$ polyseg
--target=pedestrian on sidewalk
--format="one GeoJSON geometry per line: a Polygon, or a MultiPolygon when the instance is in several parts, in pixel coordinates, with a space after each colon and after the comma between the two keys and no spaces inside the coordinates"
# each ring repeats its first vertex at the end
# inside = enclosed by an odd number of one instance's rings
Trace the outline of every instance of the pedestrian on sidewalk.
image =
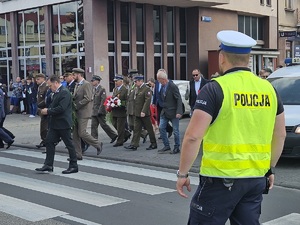
{"type": "Polygon", "coordinates": [[[172,81],[168,79],[168,75],[164,69],[160,69],[157,74],[157,79],[161,84],[161,89],[159,95],[161,108],[162,108],[160,115],[160,122],[159,127],[160,133],[164,146],[162,149],[158,150],[158,153],[163,153],[170,152],[170,154],[176,154],[180,152],[180,143],[179,124],[179,120],[183,113],[181,96],[178,88],[172,81]],[[174,139],[175,143],[173,151],[171,150],[167,134],[167,124],[171,122],[173,127],[174,139]]]}
{"type": "Polygon", "coordinates": [[[46,158],[44,164],[41,168],[34,169],[39,172],[52,172],[53,170],[54,159],[55,151],[55,146],[58,141],[62,139],[68,150],[69,156],[69,166],[67,170],[62,171],[63,174],[77,173],[78,169],[76,153],[72,140],[71,135],[71,129],[73,125],[72,116],[72,97],[70,93],[66,88],[61,85],[59,76],[53,75],[48,79],[48,85],[53,93],[52,100],[49,108],[44,108],[40,111],[42,115],[48,116],[49,122],[49,128],[46,139],[46,158]]]}
{"type": "Polygon", "coordinates": [[[90,82],[86,81],[84,78],[84,71],[80,68],[75,68],[71,71],[73,71],[75,80],[77,83],[75,87],[73,98],[76,118],[76,122],[74,126],[73,135],[73,139],[75,147],[78,160],[82,160],[82,152],[81,139],[87,144],[92,146],[96,148],[98,156],[102,151],[102,147],[103,143],[94,137],[86,131],[87,127],[88,121],[91,117],[92,113],[93,101],[93,88],[90,82]]]}
{"type": "Polygon", "coordinates": [[[36,82],[38,86],[37,95],[37,100],[38,114],[40,117],[40,136],[41,140],[40,144],[36,145],[37,148],[45,147],[45,142],[48,130],[48,122],[47,115],[45,115],[41,114],[41,110],[44,108],[46,108],[46,100],[47,92],[49,88],[47,85],[46,80],[46,76],[42,73],[40,73],[36,75],[36,82]]]}
{"type": "Polygon", "coordinates": [[[281,154],[286,134],[285,129],[283,105],[274,88],[268,81],[261,79],[251,72],[249,65],[251,47],[256,46],[256,40],[240,32],[227,30],[218,32],[217,37],[221,43],[219,51],[219,68],[221,76],[206,84],[198,95],[195,105],[193,115],[184,136],[179,169],[177,173],[177,191],[181,197],[188,197],[183,190],[184,186],[191,192],[190,181],[188,177],[188,172],[198,154],[200,145],[203,139],[203,155],[200,165],[200,183],[191,201],[189,221],[189,225],[206,224],[225,224],[229,218],[231,224],[260,225],[259,219],[261,212],[262,194],[274,185],[274,168],[281,154]]]}
{"type": "Polygon", "coordinates": [[[151,144],[150,145],[146,150],[150,150],[155,149],[157,148],[157,144],[155,136],[150,117],[150,106],[152,95],[152,93],[150,89],[144,82],[144,76],[142,75],[138,75],[133,78],[136,86],[136,90],[134,96],[134,124],[133,137],[130,145],[125,147],[127,149],[132,150],[136,150],[139,146],[139,142],[143,126],[144,127],[145,127],[149,135],[151,144]]]}
{"type": "Polygon", "coordinates": [[[94,138],[98,139],[98,130],[99,124],[104,131],[111,139],[110,143],[112,143],[116,140],[118,136],[116,132],[107,124],[106,120],[106,116],[107,112],[104,105],[104,102],[107,97],[105,88],[100,84],[102,80],[100,76],[94,75],[91,81],[94,88],[94,93],[93,108],[92,112],[91,129],[91,134],[94,138]]]}

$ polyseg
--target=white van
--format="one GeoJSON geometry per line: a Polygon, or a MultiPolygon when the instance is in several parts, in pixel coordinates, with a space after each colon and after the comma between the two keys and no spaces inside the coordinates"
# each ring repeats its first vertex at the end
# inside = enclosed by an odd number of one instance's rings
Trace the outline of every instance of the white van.
{"type": "Polygon", "coordinates": [[[291,66],[284,67],[273,72],[268,78],[268,79],[275,88],[280,96],[284,106],[285,116],[285,122],[287,135],[285,141],[282,157],[300,157],[300,63],[300,59],[295,59],[291,59],[291,66]]]}

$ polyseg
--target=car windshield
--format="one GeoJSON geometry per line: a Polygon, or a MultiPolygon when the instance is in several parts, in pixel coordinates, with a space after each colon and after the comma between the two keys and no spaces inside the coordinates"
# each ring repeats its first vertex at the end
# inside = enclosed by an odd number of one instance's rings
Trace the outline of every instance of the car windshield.
{"type": "Polygon", "coordinates": [[[281,78],[272,78],[268,79],[277,91],[284,105],[300,105],[300,77],[288,77],[284,78],[280,77],[281,78]]]}

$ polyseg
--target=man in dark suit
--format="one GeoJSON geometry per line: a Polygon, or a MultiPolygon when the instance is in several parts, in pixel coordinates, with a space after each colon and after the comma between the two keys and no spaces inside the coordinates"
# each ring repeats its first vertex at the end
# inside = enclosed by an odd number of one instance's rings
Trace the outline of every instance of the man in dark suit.
{"type": "Polygon", "coordinates": [[[45,103],[46,95],[46,94],[49,88],[47,85],[46,81],[46,77],[44,74],[40,73],[36,75],[35,79],[38,86],[37,97],[38,114],[40,117],[40,134],[41,140],[40,144],[36,145],[37,148],[45,147],[45,142],[47,134],[48,128],[48,122],[47,115],[43,115],[40,113],[42,109],[46,107],[46,101],[45,103]]]}
{"type": "Polygon", "coordinates": [[[118,136],[114,130],[107,124],[106,119],[106,115],[107,113],[104,104],[105,100],[107,97],[106,91],[104,87],[100,84],[101,80],[102,80],[100,76],[94,75],[91,81],[94,88],[94,97],[92,114],[91,129],[91,134],[94,138],[98,139],[98,129],[99,123],[101,127],[105,132],[111,139],[110,143],[112,143],[116,140],[118,136]]]}
{"type": "Polygon", "coordinates": [[[92,146],[96,148],[98,156],[102,151],[102,147],[103,143],[97,141],[99,140],[95,138],[90,134],[86,131],[87,127],[88,121],[91,118],[93,105],[93,88],[89,81],[84,80],[84,71],[80,68],[74,68],[73,71],[75,80],[77,83],[75,88],[73,97],[74,103],[75,113],[77,122],[75,124],[73,132],[73,139],[77,155],[77,159],[82,160],[82,152],[81,139],[87,144],[92,146]]]}
{"type": "Polygon", "coordinates": [[[159,128],[162,139],[165,147],[158,151],[160,153],[164,153],[171,150],[168,139],[166,130],[167,124],[170,120],[172,123],[175,143],[173,151],[169,152],[172,154],[180,153],[180,147],[179,124],[179,120],[183,113],[181,96],[178,87],[170,80],[168,80],[168,76],[165,70],[160,69],[157,74],[157,79],[161,84],[162,86],[159,94],[160,100],[162,104],[162,109],[160,117],[160,123],[159,128]]]}
{"type": "Polygon", "coordinates": [[[130,137],[130,135],[131,135],[129,131],[125,129],[126,118],[127,116],[126,108],[128,96],[128,90],[123,84],[123,77],[124,76],[116,74],[114,78],[115,84],[115,88],[113,89],[113,93],[112,97],[114,98],[115,97],[119,98],[121,102],[121,106],[115,107],[112,108],[112,121],[113,125],[117,131],[118,135],[118,136],[116,143],[112,146],[115,147],[122,146],[126,137],[130,137]]]}
{"type": "Polygon", "coordinates": [[[144,126],[149,134],[151,145],[145,150],[150,150],[155,149],[157,148],[157,144],[150,117],[150,105],[152,94],[150,89],[144,82],[144,76],[142,75],[138,75],[133,78],[136,86],[136,89],[134,95],[134,102],[133,100],[134,108],[134,124],[133,137],[130,145],[125,147],[127,149],[136,150],[139,145],[139,140],[141,135],[142,129],[143,125],[144,126]]]}
{"type": "MultiPolygon", "coordinates": [[[[158,80],[155,81],[155,86],[153,96],[152,104],[156,105],[157,109],[157,123],[159,126],[160,122],[160,116],[162,109],[162,102],[160,97],[161,83],[158,82],[158,80]]],[[[168,123],[167,126],[166,130],[168,134],[168,138],[172,136],[173,130],[172,126],[168,123]]],[[[158,138],[161,139],[161,137],[158,138]]]]}
{"type": "Polygon", "coordinates": [[[197,96],[202,88],[202,87],[209,81],[204,78],[199,69],[194,69],[192,72],[193,80],[190,81],[189,101],[189,104],[191,108],[191,112],[192,111],[194,110],[194,106],[197,98],[197,96]]]}
{"type": "Polygon", "coordinates": [[[75,82],[73,73],[68,72],[66,73],[65,73],[63,77],[64,77],[65,81],[67,82],[67,86],[66,86],[68,90],[69,90],[72,95],[73,95],[76,84],[76,82],[75,82]]]}
{"type": "Polygon", "coordinates": [[[55,151],[55,145],[61,138],[68,149],[70,161],[69,164],[69,168],[61,172],[64,174],[77,173],[78,171],[76,152],[74,146],[72,142],[71,133],[71,127],[73,126],[72,115],[72,97],[69,91],[61,85],[59,76],[54,75],[49,78],[47,83],[53,93],[52,97],[52,101],[49,108],[44,108],[40,111],[42,115],[47,115],[49,120],[49,128],[46,139],[46,158],[43,167],[34,169],[39,172],[53,172],[53,167],[55,151]]]}

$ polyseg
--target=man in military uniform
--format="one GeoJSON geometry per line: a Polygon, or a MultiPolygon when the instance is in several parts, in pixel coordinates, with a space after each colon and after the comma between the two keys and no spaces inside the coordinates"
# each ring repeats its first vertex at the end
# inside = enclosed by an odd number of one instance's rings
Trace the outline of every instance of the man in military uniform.
{"type": "Polygon", "coordinates": [[[98,139],[98,129],[99,123],[101,127],[105,132],[111,139],[111,143],[112,143],[116,140],[118,136],[115,131],[111,129],[111,127],[107,124],[106,119],[106,110],[104,104],[105,99],[107,98],[106,91],[104,87],[100,85],[101,80],[101,76],[94,75],[91,81],[94,88],[94,94],[93,107],[91,125],[91,134],[94,138],[98,139]]]}
{"type": "Polygon", "coordinates": [[[125,129],[126,117],[127,116],[126,111],[126,107],[128,95],[128,90],[123,84],[123,76],[118,74],[114,77],[115,84],[115,88],[113,89],[113,93],[112,97],[114,98],[115,97],[119,98],[121,102],[121,106],[115,107],[112,108],[112,119],[113,125],[117,131],[118,135],[117,142],[112,146],[114,147],[123,146],[123,145],[125,138],[131,135],[129,131],[125,129]]]}
{"type": "Polygon", "coordinates": [[[46,81],[46,77],[44,74],[40,73],[36,75],[36,82],[38,86],[37,98],[38,114],[40,117],[40,134],[41,140],[40,144],[36,145],[37,148],[45,147],[45,142],[47,134],[48,128],[48,122],[47,115],[43,115],[40,113],[43,108],[46,108],[46,94],[49,88],[48,87],[46,81]]]}
{"type": "Polygon", "coordinates": [[[151,101],[152,93],[150,89],[144,82],[144,78],[142,75],[138,75],[133,78],[136,85],[136,90],[134,96],[134,128],[133,137],[130,145],[125,147],[127,149],[136,150],[139,145],[139,141],[143,126],[145,127],[149,134],[151,145],[147,148],[145,149],[150,150],[155,149],[157,148],[157,144],[150,117],[150,105],[151,101]]]}

